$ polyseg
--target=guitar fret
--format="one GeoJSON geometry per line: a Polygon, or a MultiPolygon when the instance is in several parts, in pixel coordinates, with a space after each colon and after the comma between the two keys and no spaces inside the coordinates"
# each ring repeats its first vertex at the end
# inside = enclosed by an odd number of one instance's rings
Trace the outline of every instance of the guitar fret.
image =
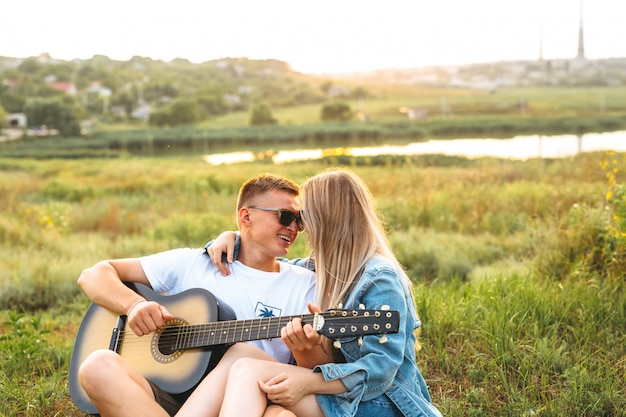
{"type": "Polygon", "coordinates": [[[246,320],[243,320],[239,322],[236,322],[235,327],[235,331],[237,328],[237,323],[241,324],[241,329],[239,337],[239,340],[245,340],[243,337],[244,330],[246,327],[245,322],[246,324],[246,320]]]}
{"type": "Polygon", "coordinates": [[[179,341],[176,346],[181,346],[181,348],[186,349],[190,347],[189,334],[189,326],[178,326],[177,331],[177,338],[179,341]]]}
{"type": "MultiPolygon", "coordinates": [[[[189,329],[189,331],[193,334],[192,338],[193,342],[196,346],[199,344],[200,340],[199,341],[200,334],[199,332],[191,331],[193,329],[189,329]]],[[[188,325],[187,327],[189,327],[188,325]]]]}
{"type": "Polygon", "coordinates": [[[231,337],[227,340],[231,343],[233,343],[236,339],[234,336],[237,331],[238,323],[239,325],[240,321],[233,322],[231,322],[230,331],[229,336],[231,337]]]}
{"type": "Polygon", "coordinates": [[[227,340],[228,333],[225,328],[228,322],[222,322],[221,328],[219,334],[219,338],[218,340],[220,344],[223,344],[228,342],[228,338],[227,340]]]}
{"type": "Polygon", "coordinates": [[[179,330],[179,333],[181,333],[183,341],[185,346],[190,346],[191,344],[189,338],[190,340],[190,331],[189,326],[182,326],[182,331],[179,330]]]}

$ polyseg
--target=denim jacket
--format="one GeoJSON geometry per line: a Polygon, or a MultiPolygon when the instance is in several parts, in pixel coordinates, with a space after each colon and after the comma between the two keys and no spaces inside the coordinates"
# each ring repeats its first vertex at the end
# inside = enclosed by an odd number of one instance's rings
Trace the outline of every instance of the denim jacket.
{"type": "MultiPolygon", "coordinates": [[[[361,402],[372,400],[384,395],[395,404],[405,417],[441,417],[441,413],[432,405],[427,386],[416,363],[414,346],[416,342],[415,331],[421,324],[416,312],[415,306],[409,286],[401,277],[395,266],[384,257],[376,256],[368,261],[361,277],[343,304],[342,309],[358,309],[361,304],[367,309],[381,309],[384,305],[400,312],[400,327],[397,333],[387,334],[387,343],[380,343],[379,335],[367,335],[362,337],[362,345],[359,346],[358,337],[338,340],[342,343],[340,349],[347,363],[330,363],[317,366],[314,371],[321,372],[326,381],[341,379],[347,390],[344,394],[333,395],[317,394],[318,403],[326,416],[351,417],[355,415],[361,402]]],[[[298,258],[288,262],[313,269],[314,263],[308,258],[298,258]]]]}
{"type": "Polygon", "coordinates": [[[416,363],[414,346],[416,341],[414,332],[421,324],[418,318],[409,286],[400,277],[396,267],[384,257],[376,256],[369,260],[361,277],[343,305],[343,309],[358,309],[362,303],[366,309],[380,309],[385,305],[400,312],[400,327],[398,333],[387,335],[387,343],[380,343],[379,336],[374,335],[364,336],[360,347],[356,337],[341,341],[341,351],[347,363],[330,363],[317,366],[314,371],[321,372],[326,380],[341,379],[348,391],[338,395],[317,395],[318,401],[326,416],[355,416],[360,402],[372,400],[384,395],[391,400],[406,417],[440,417],[441,413],[432,405],[428,389],[416,363]]]}

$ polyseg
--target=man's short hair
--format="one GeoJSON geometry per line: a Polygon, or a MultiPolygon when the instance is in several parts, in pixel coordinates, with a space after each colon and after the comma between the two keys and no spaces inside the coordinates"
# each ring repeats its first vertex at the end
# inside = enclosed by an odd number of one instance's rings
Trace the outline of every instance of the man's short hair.
{"type": "Polygon", "coordinates": [[[247,180],[240,189],[237,201],[237,211],[246,206],[257,196],[272,191],[281,191],[286,192],[295,196],[299,196],[299,187],[295,182],[284,177],[269,173],[265,173],[256,176],[247,180]]]}

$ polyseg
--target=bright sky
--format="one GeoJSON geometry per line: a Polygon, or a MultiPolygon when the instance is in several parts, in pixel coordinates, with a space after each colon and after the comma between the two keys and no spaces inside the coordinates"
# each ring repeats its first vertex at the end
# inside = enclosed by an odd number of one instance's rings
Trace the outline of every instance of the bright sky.
{"type": "MultiPolygon", "coordinates": [[[[2,4],[0,23],[0,56],[24,58],[46,52],[59,59],[89,58],[97,54],[117,60],[127,60],[136,55],[168,61],[175,58],[185,58],[197,63],[227,57],[247,57],[253,59],[276,59],[287,61],[294,70],[309,73],[328,73],[389,68],[404,68],[539,58],[541,43],[544,59],[576,57],[580,16],[580,0],[314,0],[17,0],[2,4]]],[[[583,5],[585,48],[587,58],[626,57],[626,0],[586,0],[583,5]]]]}

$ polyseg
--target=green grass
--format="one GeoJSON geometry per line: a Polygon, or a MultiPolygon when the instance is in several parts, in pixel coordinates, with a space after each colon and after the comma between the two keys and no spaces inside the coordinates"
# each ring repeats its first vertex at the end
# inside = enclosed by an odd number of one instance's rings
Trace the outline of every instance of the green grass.
{"type": "MultiPolygon", "coordinates": [[[[0,159],[0,353],[0,416],[81,415],[72,404],[67,387],[67,371],[73,340],[81,317],[89,303],[75,282],[82,269],[102,259],[138,256],[181,246],[200,246],[221,231],[235,227],[234,206],[238,187],[250,176],[271,170],[300,182],[328,166],[344,163],[365,179],[376,199],[396,254],[414,282],[415,300],[423,325],[418,361],[436,403],[446,416],[621,416],[626,408],[625,352],[626,296],[623,285],[626,214],[623,181],[626,165],[624,155],[597,153],[563,159],[517,161],[444,157],[327,159],[321,161],[279,165],[256,163],[215,167],[204,163],[199,157],[96,159],[0,159]]],[[[303,233],[292,248],[292,257],[307,254],[306,237],[303,233]]]]}
{"type": "Polygon", "coordinates": [[[422,334],[424,349],[419,356],[426,367],[435,400],[449,408],[447,415],[486,415],[509,416],[535,415],[550,416],[592,416],[623,415],[626,405],[623,356],[625,352],[623,331],[626,296],[621,282],[594,280],[545,281],[528,274],[503,274],[472,284],[440,285],[418,289],[416,302],[426,324],[422,334]]]}

